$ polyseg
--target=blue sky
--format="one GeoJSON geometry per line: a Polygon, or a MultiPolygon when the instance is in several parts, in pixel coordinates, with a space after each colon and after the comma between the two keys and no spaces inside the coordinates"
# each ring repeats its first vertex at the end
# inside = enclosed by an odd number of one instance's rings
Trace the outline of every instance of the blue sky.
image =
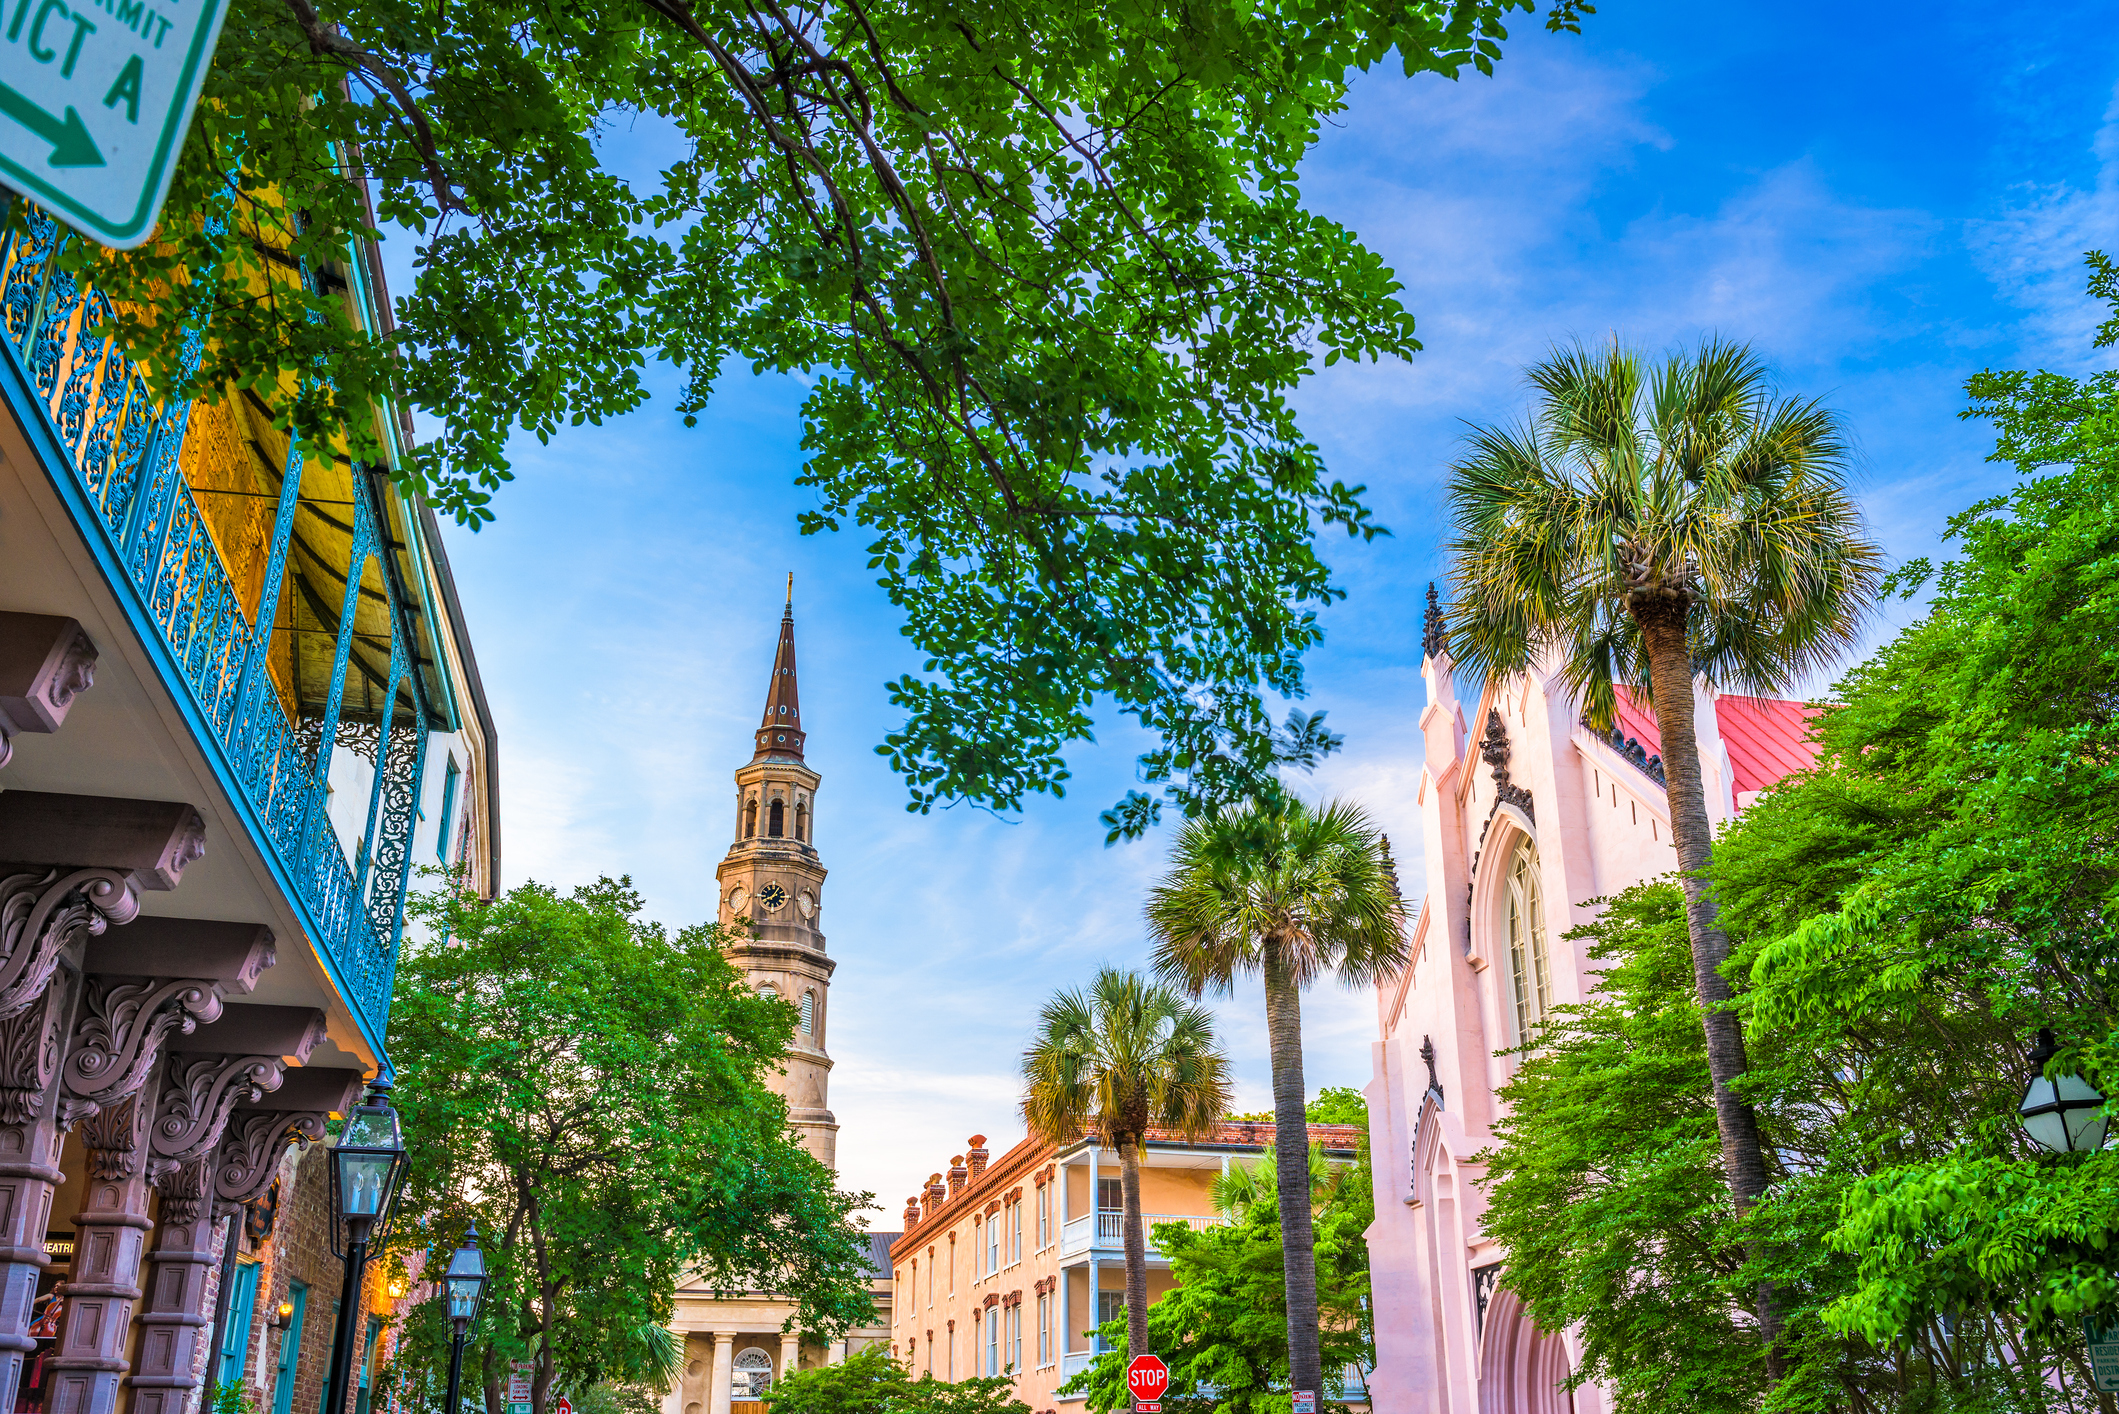
{"type": "MultiPolygon", "coordinates": [[[[1337,477],[1366,483],[1392,539],[1325,546],[1351,597],[1326,615],[1327,641],[1310,659],[1311,700],[1349,740],[1311,787],[1360,799],[1418,859],[1419,596],[1439,567],[1438,485],[1465,420],[1512,417],[1522,408],[1520,369],[1558,338],[1621,336],[1655,350],[1714,333],[1752,340],[1792,391],[1825,397],[1851,420],[1872,527],[1894,557],[1931,553],[1946,516],[2003,483],[1981,427],[1957,421],[1962,379],[1982,366],[2090,366],[2080,252],[2119,244],[2119,40],[2104,6],[1687,5],[1613,0],[1573,38],[1523,22],[1493,80],[1367,75],[1308,165],[1309,195],[1393,263],[1427,347],[1410,364],[1337,366],[1304,385],[1297,403],[1337,477]]],[[[1129,787],[1140,740],[1117,725],[1074,758],[1076,792],[1006,822],[968,809],[914,817],[873,746],[894,724],[881,684],[918,665],[863,565],[859,536],[798,536],[797,384],[733,374],[696,430],[671,414],[673,380],[636,416],[522,446],[495,525],[449,543],[501,738],[505,879],[571,883],[629,871],[657,917],[676,925],[712,916],[715,869],[734,831],[731,779],[763,700],[785,574],[794,571],[809,760],[823,773],[816,838],[831,872],[822,919],[839,966],[831,996],[832,1088],[845,1184],[878,1193],[877,1227],[975,1131],[1004,1146],[1020,1136],[1013,1065],[1038,1006],[1054,990],[1142,956],[1138,906],[1167,841],[1104,849],[1095,816],[1129,787]]],[[[1310,1087],[1367,1083],[1373,1001],[1327,988],[1305,1010],[1310,1087]]],[[[1254,987],[1221,1007],[1246,1110],[1269,1105],[1261,1004],[1254,987]]]]}

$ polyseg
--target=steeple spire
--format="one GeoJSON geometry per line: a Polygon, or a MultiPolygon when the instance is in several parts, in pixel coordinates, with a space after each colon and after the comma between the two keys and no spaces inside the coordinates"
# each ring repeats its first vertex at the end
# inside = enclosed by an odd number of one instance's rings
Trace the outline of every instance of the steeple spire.
{"type": "Polygon", "coordinates": [[[754,761],[777,755],[801,761],[805,734],[800,727],[792,605],[792,572],[788,577],[788,597],[762,721],[754,761]]]}

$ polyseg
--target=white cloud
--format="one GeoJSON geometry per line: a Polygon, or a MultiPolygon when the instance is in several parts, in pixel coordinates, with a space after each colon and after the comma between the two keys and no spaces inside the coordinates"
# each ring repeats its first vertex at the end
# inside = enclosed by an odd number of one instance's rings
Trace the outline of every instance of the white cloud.
{"type": "Polygon", "coordinates": [[[1989,277],[2011,302],[2026,310],[2026,327],[2049,353],[2039,363],[2061,370],[2108,366],[2111,357],[2090,350],[2090,333],[2110,311],[2086,299],[2084,252],[2101,248],[2119,259],[2119,149],[2119,89],[2115,89],[2102,123],[2088,146],[2097,168],[2092,183],[2082,188],[2063,182],[2027,182],[2018,188],[2010,208],[1994,218],[1970,222],[1967,239],[1989,277]]]}

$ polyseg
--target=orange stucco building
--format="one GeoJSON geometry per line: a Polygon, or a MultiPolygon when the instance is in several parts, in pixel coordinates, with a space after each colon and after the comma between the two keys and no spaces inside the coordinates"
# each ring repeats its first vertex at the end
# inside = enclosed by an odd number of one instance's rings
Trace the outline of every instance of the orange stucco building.
{"type": "MultiPolygon", "coordinates": [[[[1091,1329],[1122,1310],[1124,1277],[1117,1152],[1091,1134],[1064,1149],[1027,1138],[993,1161],[983,1135],[973,1135],[968,1147],[906,1203],[904,1232],[891,1247],[890,1338],[894,1354],[915,1372],[950,1381],[997,1373],[1013,1378],[1016,1395],[1041,1414],[1081,1400],[1054,1392],[1093,1359],[1091,1329]]],[[[1275,1131],[1270,1123],[1233,1122],[1199,1141],[1154,1134],[1145,1145],[1141,1183],[1144,1221],[1149,1230],[1148,1289],[1151,1304],[1174,1285],[1168,1262],[1151,1241],[1155,1223],[1182,1220],[1197,1228],[1221,1224],[1208,1198],[1212,1181],[1233,1161],[1255,1161],[1275,1131]]],[[[1352,1161],[1362,1134],[1356,1126],[1311,1125],[1310,1136],[1332,1159],[1352,1161]]]]}

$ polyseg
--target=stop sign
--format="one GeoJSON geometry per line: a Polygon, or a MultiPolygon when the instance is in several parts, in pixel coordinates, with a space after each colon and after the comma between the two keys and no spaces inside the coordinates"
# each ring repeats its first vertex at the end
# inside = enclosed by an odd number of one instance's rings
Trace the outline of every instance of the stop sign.
{"type": "Polygon", "coordinates": [[[1127,1382],[1130,1395],[1137,1402],[1154,1402],[1160,1400],[1169,1385],[1168,1365],[1160,1358],[1150,1353],[1132,1358],[1127,1371],[1127,1382]]]}

